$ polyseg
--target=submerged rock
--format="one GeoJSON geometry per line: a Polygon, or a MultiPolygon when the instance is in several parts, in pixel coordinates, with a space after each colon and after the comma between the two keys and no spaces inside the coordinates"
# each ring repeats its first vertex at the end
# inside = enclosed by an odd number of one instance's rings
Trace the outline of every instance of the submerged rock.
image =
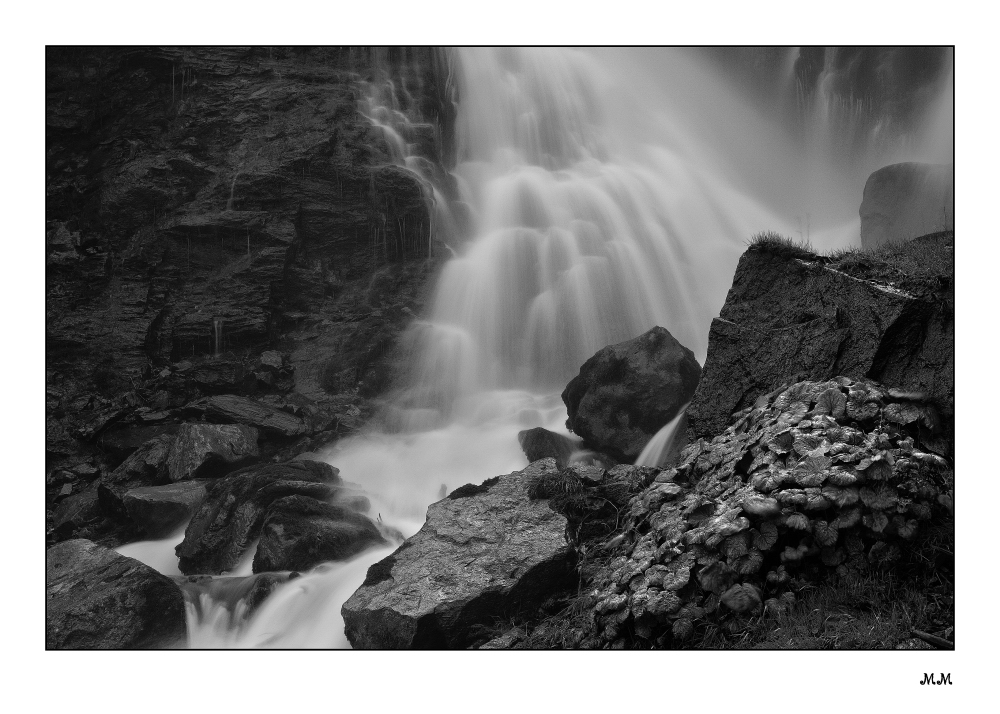
{"type": "Polygon", "coordinates": [[[206,489],[204,483],[190,481],[168,485],[130,489],[123,498],[123,504],[129,516],[143,534],[151,538],[165,537],[191,517],[205,499],[206,489]]]}
{"type": "Polygon", "coordinates": [[[587,444],[622,461],[633,462],[653,436],[679,413],[682,407],[690,401],[701,375],[701,369],[690,350],[679,343],[665,328],[655,327],[635,339],[605,347],[584,363],[578,376],[571,380],[561,395],[568,411],[567,428],[584,438],[587,444]]]}
{"type": "Polygon", "coordinates": [[[900,163],[881,168],[870,175],[865,185],[860,211],[862,247],[869,248],[893,241],[902,241],[937,232],[954,230],[954,166],[950,164],[900,163]]]}
{"type": "Polygon", "coordinates": [[[183,641],[186,632],[184,600],[181,591],[173,581],[138,561],[118,554],[87,540],[78,539],[59,543],[46,551],[46,649],[135,649],[174,646],[183,641]]]}
{"type": "Polygon", "coordinates": [[[323,562],[345,560],[369,548],[387,544],[374,523],[366,516],[348,507],[329,504],[310,497],[297,495],[280,498],[268,507],[261,529],[260,538],[253,563],[253,572],[288,570],[308,570],[323,562]]]}
{"type": "Polygon", "coordinates": [[[570,457],[573,453],[582,449],[582,442],[548,430],[541,427],[520,431],[517,436],[522,449],[530,463],[543,458],[552,457],[560,468],[566,466],[570,457]]]}
{"type": "Polygon", "coordinates": [[[259,534],[268,508],[273,502],[287,496],[299,495],[325,499],[335,494],[340,480],[338,470],[328,464],[314,461],[296,461],[288,463],[249,467],[208,483],[206,499],[194,515],[185,532],[185,538],[176,548],[181,572],[219,574],[236,566],[244,552],[259,534]]]}
{"type": "Polygon", "coordinates": [[[536,477],[558,472],[554,459],[543,459],[520,471],[491,479],[479,487],[457,489],[449,497],[429,506],[425,526],[391,555],[370,568],[364,583],[342,607],[346,635],[354,648],[463,648],[472,644],[476,625],[493,626],[497,620],[537,606],[566,583],[572,572],[573,554],[565,539],[566,518],[552,510],[545,501],[528,499],[528,486],[536,477]]]}
{"type": "Polygon", "coordinates": [[[167,465],[169,480],[173,482],[199,477],[215,476],[254,460],[260,455],[257,446],[258,430],[253,427],[236,424],[183,424],[179,429],[169,455],[167,465]]]}

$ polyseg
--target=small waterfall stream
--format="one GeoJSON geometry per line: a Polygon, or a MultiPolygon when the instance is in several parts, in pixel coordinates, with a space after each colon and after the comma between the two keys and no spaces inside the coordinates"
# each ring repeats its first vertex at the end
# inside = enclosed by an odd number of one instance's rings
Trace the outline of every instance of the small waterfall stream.
{"type": "MultiPolygon", "coordinates": [[[[766,230],[807,238],[821,251],[856,244],[861,185],[844,184],[844,172],[825,168],[842,164],[836,144],[812,140],[805,152],[782,133],[780,123],[753,106],[694,50],[457,49],[453,56],[458,101],[456,182],[474,226],[469,235],[460,235],[430,168],[413,153],[413,136],[429,131],[400,108],[400,88],[390,83],[373,86],[360,111],[384,133],[395,163],[418,175],[436,225],[457,254],[443,269],[429,314],[412,325],[405,338],[414,356],[412,373],[382,420],[383,428],[342,441],[321,456],[371,495],[372,511],[408,537],[421,527],[427,505],[457,487],[526,466],[516,432],[538,425],[565,434],[565,410],[558,393],[594,351],[661,324],[704,363],[709,322],[722,306],[737,260],[751,234],[766,230]]],[[[363,580],[367,567],[392,551],[392,547],[367,552],[349,562],[326,564],[280,586],[249,619],[231,603],[222,612],[203,591],[188,612],[192,647],[347,647],[339,608],[363,580]]],[[[829,79],[821,79],[819,99],[809,99],[810,127],[818,129],[831,113],[829,79]]],[[[643,463],[659,463],[677,424],[671,423],[649,445],[643,463]]],[[[798,91],[790,75],[796,57],[784,57],[783,93],[798,91]]],[[[890,164],[895,154],[866,159],[890,164]]]]}

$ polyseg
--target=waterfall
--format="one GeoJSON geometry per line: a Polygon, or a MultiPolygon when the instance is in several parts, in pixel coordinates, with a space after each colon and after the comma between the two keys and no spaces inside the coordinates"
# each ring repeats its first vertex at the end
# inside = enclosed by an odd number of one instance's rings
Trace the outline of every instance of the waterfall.
{"type": "Polygon", "coordinates": [[[213,328],[213,357],[220,357],[222,346],[222,333],[224,320],[220,317],[215,317],[212,322],[213,328]]]}
{"type": "Polygon", "coordinates": [[[434,239],[445,241],[454,240],[458,231],[451,209],[451,203],[446,197],[445,179],[438,166],[428,155],[435,153],[427,149],[427,144],[442,145],[441,127],[421,120],[417,112],[416,103],[403,80],[393,80],[384,62],[376,61],[376,78],[366,84],[363,98],[359,102],[359,113],[382,133],[392,164],[406,171],[416,179],[421,189],[429,218],[426,234],[426,255],[432,256],[434,239]]]}
{"type": "MultiPolygon", "coordinates": [[[[769,230],[810,239],[818,250],[857,245],[863,168],[844,169],[836,142],[814,141],[808,151],[791,139],[767,102],[754,104],[695,50],[627,49],[468,48],[454,51],[451,68],[458,98],[456,162],[450,178],[470,216],[471,229],[463,233],[450,218],[439,175],[420,158],[414,137],[431,130],[404,109],[405,85],[374,83],[360,110],[384,135],[394,163],[419,177],[438,231],[446,224],[453,258],[443,267],[428,314],[413,324],[405,336],[414,364],[377,429],[343,440],[320,456],[370,493],[374,512],[409,537],[421,527],[427,506],[447,490],[526,466],[515,434],[536,425],[565,434],[566,411],[558,394],[595,350],[662,325],[704,362],[709,324],[723,304],[739,256],[752,233],[769,230]]],[[[199,599],[192,643],[201,646],[346,647],[339,608],[363,579],[367,567],[392,551],[382,547],[346,563],[325,564],[277,588],[252,617],[242,618],[236,602],[224,613],[199,599]]],[[[786,98],[800,90],[791,74],[799,55],[787,50],[777,56],[778,107],[799,106],[786,98]]],[[[659,433],[640,458],[644,463],[659,464],[681,416],[659,433]]],[[[831,65],[811,121],[814,128],[834,113],[825,97],[834,97],[831,65]]],[[[931,100],[922,131],[937,142],[941,131],[926,128],[948,114],[931,100]]],[[[922,139],[909,143],[918,149],[930,144],[922,139]]]]}
{"type": "Polygon", "coordinates": [[[635,465],[644,466],[661,467],[679,446],[677,446],[678,427],[685,423],[687,404],[685,404],[674,418],[660,429],[647,444],[635,461],[635,465]]]}
{"type": "Polygon", "coordinates": [[[429,318],[415,324],[407,338],[416,358],[409,391],[399,401],[415,410],[403,424],[446,424],[457,418],[471,418],[482,409],[482,394],[519,390],[540,393],[558,392],[595,351],[661,324],[704,360],[708,323],[722,305],[730,274],[749,234],[786,223],[687,156],[687,147],[663,142],[637,145],[609,119],[616,109],[608,104],[615,81],[591,54],[561,49],[472,49],[458,50],[458,163],[454,172],[473,217],[474,232],[441,274],[429,318]]]}

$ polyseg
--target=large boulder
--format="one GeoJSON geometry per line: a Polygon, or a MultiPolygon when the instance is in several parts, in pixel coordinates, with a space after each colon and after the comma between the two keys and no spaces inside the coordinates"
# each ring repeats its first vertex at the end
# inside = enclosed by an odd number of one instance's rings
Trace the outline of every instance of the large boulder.
{"type": "Polygon", "coordinates": [[[268,508],[273,502],[286,496],[301,495],[321,499],[330,498],[338,492],[336,486],[340,481],[338,470],[326,463],[311,461],[297,461],[286,463],[249,467],[208,483],[206,498],[187,527],[184,539],[176,548],[181,573],[219,574],[236,566],[251,542],[258,537],[268,508]]]}
{"type": "Polygon", "coordinates": [[[303,421],[294,415],[253,399],[232,395],[217,395],[193,402],[185,407],[185,412],[194,415],[203,415],[207,420],[216,422],[245,424],[254,427],[271,436],[290,437],[306,434],[307,429],[303,421]]]}
{"type": "Polygon", "coordinates": [[[413,648],[463,648],[473,643],[477,626],[491,626],[501,619],[534,607],[563,586],[573,569],[572,552],[565,539],[566,518],[552,510],[545,500],[531,500],[528,495],[529,486],[540,477],[559,473],[553,459],[544,459],[517,472],[487,480],[480,486],[465,486],[429,507],[424,527],[391,555],[370,568],[363,584],[342,607],[346,635],[354,648],[400,649],[413,648]]]}
{"type": "Polygon", "coordinates": [[[710,438],[725,429],[732,413],[753,405],[759,397],[798,379],[826,380],[838,374],[855,378],[868,377],[890,386],[923,394],[935,402],[947,421],[953,414],[954,378],[953,236],[946,234],[923,237],[897,246],[898,253],[887,261],[860,251],[834,261],[778,241],[761,242],[748,249],[740,259],[725,305],[710,327],[708,353],[701,380],[687,414],[691,436],[710,438]]]}
{"type": "Polygon", "coordinates": [[[206,493],[205,485],[201,482],[187,481],[168,485],[138,488],[127,491],[123,499],[123,504],[129,516],[141,533],[150,538],[160,538],[168,535],[191,517],[205,499],[206,493]]]}
{"type": "Polygon", "coordinates": [[[657,431],[673,419],[691,399],[700,378],[701,370],[691,350],[680,344],[665,328],[655,327],[637,338],[603,348],[584,363],[579,374],[569,382],[561,396],[568,409],[567,427],[582,438],[591,447],[609,454],[619,460],[633,462],[657,431]]]}
{"type": "Polygon", "coordinates": [[[292,570],[307,570],[323,562],[345,560],[371,547],[387,545],[375,524],[366,516],[346,506],[329,504],[307,496],[296,495],[281,498],[270,505],[264,519],[253,564],[253,572],[292,570]]]}
{"type": "Polygon", "coordinates": [[[200,477],[218,476],[256,459],[260,455],[257,447],[258,429],[240,424],[196,424],[188,423],[179,428],[167,462],[169,480],[173,482],[200,477]]]}
{"type": "Polygon", "coordinates": [[[871,248],[887,242],[907,240],[927,234],[954,229],[954,166],[919,163],[901,163],[884,167],[871,174],[866,183],[860,210],[862,247],[871,248]]]}
{"type": "Polygon", "coordinates": [[[87,540],[78,539],[59,543],[46,551],[46,648],[51,649],[129,649],[174,646],[183,641],[186,629],[184,600],[181,591],[173,581],[138,561],[118,554],[87,540]]]}

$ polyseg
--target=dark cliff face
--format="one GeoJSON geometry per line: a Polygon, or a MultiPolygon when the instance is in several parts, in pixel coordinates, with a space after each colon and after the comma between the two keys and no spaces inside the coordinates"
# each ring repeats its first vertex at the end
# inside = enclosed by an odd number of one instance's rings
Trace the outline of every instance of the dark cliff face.
{"type": "Polygon", "coordinates": [[[723,309],[710,328],[708,357],[688,415],[692,436],[709,438],[725,429],[732,413],[753,405],[758,398],[779,387],[801,379],[824,380],[838,375],[872,379],[934,403],[942,415],[941,448],[950,452],[950,424],[954,414],[954,233],[932,234],[878,251],[854,251],[838,258],[827,258],[778,242],[764,242],[750,248],[741,259],[723,309]]]}
{"type": "MultiPolygon", "coordinates": [[[[434,86],[433,56],[428,49],[403,69],[403,57],[380,57],[359,50],[177,49],[50,49],[47,70],[47,229],[50,255],[62,248],[48,264],[49,359],[58,365],[63,346],[77,359],[80,351],[100,345],[101,356],[131,369],[147,360],[174,360],[213,352],[213,325],[221,319],[225,348],[254,347],[274,339],[346,285],[389,264],[427,256],[428,217],[419,185],[408,172],[392,164],[383,136],[358,113],[357,103],[378,58],[413,86],[434,86]]],[[[436,93],[413,91],[428,112],[439,104],[436,93]]],[[[440,149],[431,142],[422,148],[432,161],[440,160],[440,149]]],[[[442,107],[428,121],[448,120],[442,107]]]]}
{"type": "MultiPolygon", "coordinates": [[[[125,425],[132,417],[120,410],[177,408],[198,395],[198,386],[165,392],[164,367],[192,362],[197,366],[219,355],[221,372],[248,373],[261,350],[275,349],[284,354],[286,375],[266,388],[319,404],[333,398],[355,416],[388,385],[397,336],[422,306],[442,249],[430,236],[429,204],[421,177],[404,167],[387,135],[361,113],[367,95],[390,92],[402,124],[395,129],[446,195],[455,193],[443,168],[449,157],[455,105],[447,95],[444,55],[430,48],[49,48],[46,65],[46,312],[47,453],[51,458],[76,454],[97,431],[87,426],[99,411],[125,425]]],[[[225,383],[210,392],[244,392],[225,383]]]]}

